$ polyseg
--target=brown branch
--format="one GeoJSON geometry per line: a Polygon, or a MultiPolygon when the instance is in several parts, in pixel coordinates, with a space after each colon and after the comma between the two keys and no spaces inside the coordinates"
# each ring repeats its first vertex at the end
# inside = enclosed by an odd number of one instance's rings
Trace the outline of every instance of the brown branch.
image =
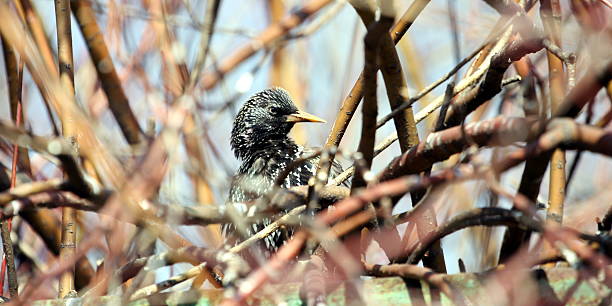
{"type": "MultiPolygon", "coordinates": [[[[391,105],[391,110],[400,105],[403,101],[408,100],[408,90],[403,76],[402,69],[398,54],[395,48],[395,43],[390,35],[382,34],[377,58],[378,64],[383,75],[388,98],[391,105]]],[[[394,118],[394,122],[399,136],[400,148],[403,153],[410,147],[418,143],[418,137],[414,120],[414,115],[411,108],[407,108],[402,112],[397,114],[394,118]]],[[[361,18],[364,25],[368,27],[375,18],[376,8],[373,1],[368,8],[353,5],[361,18]]]]}
{"type": "MultiPolygon", "coordinates": [[[[612,145],[610,141],[610,135],[604,131],[595,127],[580,125],[570,119],[557,119],[550,122],[547,126],[547,131],[535,141],[523,148],[515,151],[510,154],[501,162],[495,165],[496,172],[500,173],[527,160],[518,193],[523,195],[532,202],[537,197],[542,177],[553,150],[558,147],[584,149],[609,156],[612,152],[612,145]]],[[[526,232],[520,229],[513,228],[506,232],[500,255],[500,260],[504,261],[511,257],[520,247],[527,238],[526,232]]]]}
{"type": "Polygon", "coordinates": [[[209,90],[215,87],[220,80],[228,73],[254,54],[259,51],[264,49],[284,36],[288,35],[289,31],[302,23],[307,18],[331,2],[331,0],[311,0],[300,9],[285,18],[280,22],[270,26],[262,32],[254,39],[246,45],[240,48],[215,67],[215,71],[205,74],[202,79],[204,89],[209,90]]]}
{"type": "MultiPolygon", "coordinates": [[[[108,211],[102,210],[106,201],[114,194],[110,191],[104,190],[88,198],[82,198],[67,191],[72,189],[67,182],[60,179],[52,179],[47,181],[26,183],[22,184],[11,190],[0,193],[1,220],[5,220],[18,214],[23,215],[41,208],[51,209],[61,207],[70,207],[78,210],[98,212],[102,214],[108,214],[108,211]]],[[[204,226],[214,224],[230,223],[232,220],[224,207],[213,203],[187,206],[182,204],[162,204],[156,203],[158,218],[172,224],[189,225],[199,225],[204,226]]],[[[254,215],[247,218],[244,222],[253,222],[277,213],[282,210],[293,209],[307,202],[308,186],[300,186],[278,192],[265,207],[256,206],[254,215]]],[[[336,186],[327,186],[318,191],[319,201],[327,205],[332,204],[349,196],[349,188],[336,186]]]]}
{"type": "MultiPolygon", "coordinates": [[[[24,121],[22,99],[23,61],[17,59],[17,55],[12,47],[2,38],[2,47],[3,51],[6,74],[8,85],[9,98],[11,117],[16,126],[25,125],[24,121]]],[[[31,173],[29,156],[26,148],[16,146],[14,151],[19,153],[14,153],[18,158],[18,164],[21,169],[27,173],[31,173]]]]}
{"type": "MultiPolygon", "coordinates": [[[[39,15],[29,0],[14,0],[13,2],[17,9],[20,19],[27,24],[29,30],[33,37],[47,67],[52,70],[57,70],[56,62],[52,51],[39,15]]],[[[45,107],[47,115],[55,136],[59,136],[59,130],[54,118],[48,101],[44,100],[43,103],[45,107]]],[[[57,71],[55,71],[56,75],[57,71]]]]}
{"type": "Polygon", "coordinates": [[[472,112],[481,105],[492,98],[500,92],[501,92],[503,79],[505,73],[512,63],[517,61],[530,53],[535,53],[543,48],[542,39],[536,38],[530,40],[522,39],[516,39],[509,43],[500,53],[496,54],[491,58],[489,67],[482,81],[476,86],[467,91],[452,103],[446,116],[445,123],[446,128],[458,125],[472,112]]]}
{"type": "Polygon", "coordinates": [[[14,200],[0,210],[1,215],[0,220],[5,220],[12,217],[30,212],[41,208],[52,209],[62,207],[69,207],[77,210],[97,212],[102,206],[89,200],[83,199],[69,192],[45,192],[38,194],[32,195],[24,199],[14,200]]]}
{"type": "MultiPolygon", "coordinates": [[[[549,205],[547,213],[547,221],[562,224],[563,216],[563,212],[566,190],[566,165],[565,152],[557,148],[553,153],[550,160],[549,181],[549,205]]],[[[559,57],[558,54],[553,52],[554,48],[547,46],[548,69],[550,101],[551,114],[554,114],[561,103],[565,94],[567,83],[566,77],[564,71],[564,59],[559,57]]],[[[540,14],[548,40],[557,46],[561,46],[561,9],[559,0],[542,0],[540,8],[540,14]]],[[[555,253],[550,244],[544,244],[544,256],[555,253]]]]}
{"type": "MultiPolygon", "coordinates": [[[[5,67],[8,86],[11,116],[17,127],[23,122],[22,101],[22,86],[23,62],[17,60],[17,56],[12,47],[2,39],[2,44],[5,63],[5,67]]],[[[1,221],[1,231],[4,255],[0,274],[2,288],[4,288],[5,275],[8,275],[8,287],[11,298],[16,298],[18,295],[18,285],[14,257],[13,245],[11,237],[12,223],[12,219],[1,221]]],[[[12,189],[16,184],[18,161],[20,161],[20,166],[29,173],[30,169],[30,165],[27,150],[13,144],[13,150],[10,185],[12,189]]]]}
{"type": "Polygon", "coordinates": [[[365,56],[363,74],[363,82],[364,100],[362,108],[362,124],[360,140],[358,150],[362,154],[366,169],[357,169],[357,172],[353,179],[351,187],[351,193],[360,188],[366,186],[367,182],[364,178],[364,172],[370,169],[374,155],[374,149],[376,134],[376,120],[378,111],[377,92],[377,73],[378,67],[377,62],[378,50],[381,39],[388,31],[392,24],[393,20],[393,16],[381,16],[380,20],[368,27],[368,31],[364,38],[365,56]]]}
{"type": "Polygon", "coordinates": [[[186,87],[189,89],[193,88],[197,83],[204,68],[210,48],[210,44],[215,28],[215,24],[220,3],[220,0],[215,0],[206,3],[206,9],[204,13],[204,20],[200,35],[200,51],[197,56],[195,64],[190,75],[189,85],[186,87]]]}
{"type": "MultiPolygon", "coordinates": [[[[368,30],[364,39],[365,53],[365,60],[363,74],[364,101],[362,106],[363,118],[361,136],[358,151],[361,153],[365,167],[357,169],[357,175],[353,177],[351,188],[352,193],[367,184],[368,180],[364,177],[369,171],[375,154],[376,120],[378,111],[377,90],[377,72],[380,67],[384,78],[389,100],[392,107],[400,104],[407,96],[407,89],[403,77],[398,55],[395,49],[395,45],[388,31],[393,21],[393,16],[381,15],[380,20],[374,23],[376,10],[375,3],[372,1],[367,3],[366,7],[357,6],[352,3],[368,30]]],[[[407,109],[393,118],[400,140],[400,145],[402,152],[418,142],[418,137],[412,109],[407,109]]],[[[396,247],[400,242],[399,234],[394,234],[396,242],[389,245],[380,244],[385,252],[391,247],[396,247]]]]}
{"type": "Polygon", "coordinates": [[[370,276],[385,277],[399,276],[405,279],[422,280],[439,289],[453,301],[458,302],[465,299],[458,291],[453,289],[452,285],[446,280],[446,274],[441,273],[437,273],[428,268],[409,264],[397,264],[383,265],[363,263],[365,273],[370,276]]]}
{"type": "Polygon", "coordinates": [[[542,231],[542,224],[538,221],[526,215],[519,211],[493,207],[487,207],[485,208],[479,208],[464,212],[454,217],[450,220],[429,233],[426,239],[420,241],[418,247],[410,255],[407,260],[407,263],[412,264],[418,263],[423,257],[428,248],[435,242],[450,234],[462,229],[473,226],[519,226],[528,229],[538,231],[542,231]]]}
{"type": "MultiPolygon", "coordinates": [[[[36,234],[40,237],[49,251],[56,256],[59,254],[60,238],[59,234],[60,230],[60,222],[52,213],[38,210],[23,210],[20,215],[31,227],[36,234]]],[[[95,273],[89,261],[85,256],[76,261],[75,274],[75,287],[78,290],[87,286],[95,273]]]]}
{"type": "MultiPolygon", "coordinates": [[[[531,217],[523,212],[516,210],[490,207],[479,208],[464,212],[456,216],[430,233],[426,240],[420,242],[416,250],[411,253],[407,260],[408,264],[414,264],[421,260],[428,248],[435,242],[453,233],[466,228],[476,226],[496,226],[519,227],[523,229],[549,233],[559,229],[544,225],[538,218],[531,217]]],[[[603,243],[605,248],[611,244],[603,238],[591,235],[579,233],[573,230],[567,229],[562,230],[577,236],[577,238],[603,243]]]]}
{"type": "Polygon", "coordinates": [[[238,305],[242,303],[250,296],[270,278],[270,274],[274,271],[279,271],[298,255],[306,241],[307,237],[307,232],[301,231],[294,235],[290,241],[282,246],[275,254],[275,255],[266,262],[264,266],[253,272],[245,279],[240,284],[236,293],[233,297],[226,298],[221,305],[238,305]]]}
{"type": "MultiPolygon", "coordinates": [[[[460,152],[471,143],[479,146],[508,145],[517,141],[530,141],[538,134],[540,127],[536,118],[510,118],[500,117],[486,121],[467,124],[463,132],[461,127],[456,127],[432,134],[424,141],[390,163],[379,175],[379,180],[384,181],[398,177],[402,175],[418,173],[435,162],[446,159],[451,155],[460,152]]],[[[575,148],[584,149],[610,156],[612,141],[604,130],[594,127],[577,124],[571,120],[563,119],[551,121],[547,126],[548,131],[537,140],[527,146],[512,153],[506,161],[495,166],[498,174],[522,162],[528,157],[534,157],[540,155],[561,145],[566,148],[575,148]]]]}
{"type": "MultiPolygon", "coordinates": [[[[397,114],[413,104],[455,74],[466,64],[473,58],[479,54],[483,48],[487,47],[491,40],[499,38],[495,43],[492,48],[493,53],[500,53],[506,45],[511,33],[507,28],[514,19],[510,19],[505,26],[501,27],[501,31],[494,32],[488,40],[459,63],[448,73],[413,97],[403,103],[386,115],[381,118],[377,123],[377,128],[383,125],[397,114]]],[[[458,94],[471,86],[480,79],[490,68],[490,62],[484,65],[472,74],[457,83],[454,91],[453,96],[458,94]]],[[[436,99],[427,105],[414,116],[417,123],[432,113],[444,103],[444,96],[441,96],[436,99]]]]}
{"type": "Polygon", "coordinates": [[[131,108],[127,97],[123,89],[104,39],[103,34],[98,24],[89,0],[70,0],[71,6],[73,12],[87,46],[102,86],[107,97],[108,105],[120,128],[125,138],[130,145],[140,145],[143,139],[142,130],[131,108]]]}
{"type": "MultiPolygon", "coordinates": [[[[11,230],[9,227],[9,220],[4,221],[0,222],[1,229],[0,230],[2,241],[2,245],[4,254],[4,258],[7,266],[8,284],[9,293],[11,298],[18,298],[18,284],[13,247],[13,244],[11,236],[11,230]]],[[[4,280],[4,275],[2,277],[4,280]]],[[[4,267],[2,270],[4,271],[4,267]]]]}
{"type": "MultiPolygon", "coordinates": [[[[377,37],[382,36],[377,57],[377,61],[381,70],[387,91],[387,95],[392,109],[398,108],[404,101],[408,100],[408,90],[402,72],[402,67],[393,41],[390,36],[383,34],[377,34],[377,37]]],[[[399,112],[393,118],[399,141],[401,153],[406,152],[409,148],[416,145],[419,141],[413,112],[411,106],[399,112]]],[[[401,239],[396,230],[390,230],[388,235],[383,240],[378,240],[379,244],[386,253],[391,252],[401,244],[401,239]]],[[[353,5],[361,18],[364,25],[368,26],[374,19],[376,10],[374,2],[369,2],[369,7],[364,7],[353,5]]],[[[439,245],[435,247],[436,257],[432,265],[437,271],[446,272],[443,252],[439,245]]],[[[435,218],[423,218],[418,221],[417,228],[426,230],[430,226],[436,227],[435,218]]],[[[415,193],[410,193],[414,203],[418,203],[419,194],[415,193]]],[[[364,81],[366,81],[367,69],[364,67],[364,81]]],[[[427,213],[431,216],[435,215],[434,211],[428,210],[427,213]]],[[[364,111],[365,109],[365,102],[368,95],[364,93],[364,111]]],[[[366,59],[366,65],[374,59],[366,59]]],[[[353,177],[353,185],[355,185],[355,179],[359,177],[353,177]]],[[[376,148],[374,148],[374,157],[376,154],[376,148]]],[[[367,135],[373,138],[374,135],[367,135]]],[[[363,175],[361,172],[356,174],[363,175]]]]}
{"type": "Polygon", "coordinates": [[[49,42],[42,22],[40,16],[30,1],[31,0],[20,0],[18,1],[14,1],[18,9],[20,16],[27,25],[39,49],[38,49],[46,64],[49,69],[54,70],[57,75],[58,70],[55,57],[49,42]],[[20,6],[17,6],[19,2],[20,6]]]}
{"type": "MultiPolygon", "coordinates": [[[[111,278],[118,281],[110,283],[115,285],[108,288],[111,291],[121,284],[137,276],[140,271],[145,267],[151,271],[158,268],[179,263],[189,263],[196,267],[205,264],[213,267],[218,265],[227,266],[231,266],[231,269],[236,269],[241,273],[247,269],[246,263],[236,256],[227,254],[226,252],[199,247],[189,246],[168,251],[147,257],[143,257],[132,260],[115,271],[111,278]]],[[[99,290],[98,285],[86,291],[85,296],[91,295],[99,290]]],[[[194,273],[189,274],[193,277],[194,273]]],[[[106,281],[102,280],[100,284],[106,281]]]]}
{"type": "MultiPolygon", "coordinates": [[[[214,199],[207,173],[207,164],[204,157],[203,143],[199,132],[197,112],[193,112],[185,118],[185,122],[183,126],[184,140],[186,150],[191,160],[195,160],[197,170],[190,175],[194,186],[196,196],[199,203],[206,203],[211,204],[214,199]]],[[[190,78],[188,83],[185,87],[185,93],[191,93],[197,84],[201,74],[204,69],[209,53],[212,36],[214,32],[220,0],[207,1],[204,16],[204,20],[200,35],[200,49],[197,55],[195,64],[190,74],[190,78]]],[[[204,235],[211,244],[215,246],[219,246],[223,240],[221,236],[221,228],[217,224],[204,228],[204,235]]]]}
{"type": "Polygon", "coordinates": [[[598,65],[592,66],[570,91],[561,104],[554,113],[554,117],[575,117],[588,102],[592,100],[595,96],[602,88],[607,86],[612,79],[612,60],[598,65]]]}
{"type": "Polygon", "coordinates": [[[544,155],[559,147],[566,149],[579,149],[601,154],[608,156],[612,156],[612,137],[611,132],[596,127],[585,125],[581,125],[570,119],[564,118],[552,120],[547,126],[545,133],[536,140],[530,143],[523,148],[516,150],[511,153],[502,161],[494,165],[495,171],[500,173],[519,164],[528,158],[532,158],[540,155],[544,155]]]}
{"type": "MultiPolygon", "coordinates": [[[[349,93],[342,103],[341,107],[335,120],[331,131],[326,141],[325,147],[338,146],[359,103],[363,95],[363,78],[364,74],[363,70],[349,93]]],[[[431,0],[415,0],[399,19],[389,32],[394,43],[397,44],[402,37],[407,31],[425,7],[431,0]]]]}
{"type": "MultiPolygon", "coordinates": [[[[422,90],[416,95],[401,105],[395,110],[378,121],[377,126],[380,127],[393,117],[396,113],[396,110],[400,110],[417,101],[428,94],[431,91],[454,75],[461,67],[467,63],[482,50],[483,45],[465,58],[462,62],[457,65],[453,69],[438,80],[422,90]]],[[[376,145],[374,153],[376,156],[386,149],[398,139],[397,133],[393,133],[385,138],[385,139],[376,145]]],[[[338,185],[342,183],[347,179],[354,174],[354,167],[350,167],[331,181],[328,185],[338,185]]],[[[424,109],[415,115],[415,119],[417,124],[419,123],[435,110],[436,107],[424,109]]],[[[512,83],[502,81],[502,86],[512,83]]],[[[444,103],[442,102],[440,106],[444,103]]]]}
{"type": "Polygon", "coordinates": [[[75,130],[79,131],[77,139],[84,156],[91,160],[97,171],[112,185],[116,187],[122,186],[125,181],[124,174],[120,165],[117,161],[109,152],[106,146],[102,145],[85,116],[75,103],[74,97],[62,84],[53,68],[48,67],[39,53],[35,44],[28,32],[24,31],[23,25],[18,18],[3,1],[0,5],[0,17],[7,22],[0,23],[0,30],[10,43],[23,57],[33,79],[46,101],[50,103],[61,118],[70,118],[75,130]]]}
{"type": "MultiPolygon", "coordinates": [[[[67,103],[74,103],[74,71],[71,28],[70,0],[59,0],[55,2],[55,10],[57,34],[59,68],[61,84],[72,100],[67,103]]],[[[62,207],[62,222],[60,253],[59,255],[61,259],[71,258],[75,254],[76,244],[76,210],[69,207],[62,207]]],[[[59,298],[63,298],[71,294],[74,289],[74,266],[61,274],[58,289],[58,294],[59,298]]],[[[63,135],[76,143],[77,129],[73,123],[74,119],[71,113],[60,113],[63,135]]]]}
{"type": "MultiPolygon", "coordinates": [[[[326,146],[338,146],[351,119],[363,95],[363,71],[348,95],[343,102],[341,108],[332,128],[332,130],[326,142],[326,146]]],[[[397,44],[402,37],[407,31],[425,7],[430,1],[428,0],[419,0],[414,1],[389,32],[394,43],[397,44]]]]}
{"type": "Polygon", "coordinates": [[[31,195],[43,192],[49,191],[60,190],[64,182],[62,179],[51,179],[51,180],[39,182],[33,182],[20,185],[10,190],[0,193],[0,206],[6,206],[10,201],[21,198],[25,198],[31,195]]]}
{"type": "MultiPolygon", "coordinates": [[[[62,188],[73,192],[82,197],[87,198],[93,197],[91,183],[87,182],[79,164],[76,159],[77,153],[74,147],[65,140],[61,138],[56,138],[52,137],[48,138],[32,135],[28,132],[22,129],[7,123],[0,121],[0,135],[12,143],[21,147],[32,149],[58,160],[61,164],[64,171],[67,176],[67,181],[62,188]]],[[[3,198],[0,195],[0,204],[4,204],[12,199],[3,198]]]]}
{"type": "Polygon", "coordinates": [[[532,139],[536,134],[533,127],[537,125],[537,121],[533,118],[529,119],[517,118],[499,117],[486,121],[467,124],[463,130],[462,127],[455,127],[439,132],[431,134],[418,145],[394,160],[379,174],[379,180],[384,181],[389,180],[403,175],[418,173],[425,170],[436,162],[444,160],[456,153],[459,153],[471,144],[476,144],[480,146],[485,146],[508,145],[514,142],[532,139]]]}
{"type": "MultiPolygon", "coordinates": [[[[60,224],[56,217],[50,213],[37,210],[25,210],[21,212],[21,216],[30,226],[33,230],[42,240],[47,248],[52,254],[57,255],[59,254],[60,236],[59,237],[60,228],[60,224]]],[[[93,277],[94,273],[93,269],[87,258],[83,257],[76,262],[76,276],[75,283],[77,290],[85,287],[93,277]]],[[[0,171],[0,184],[1,189],[8,189],[10,182],[8,177],[4,171],[0,171]]],[[[3,211],[9,208],[8,207],[4,207],[3,211]]]]}

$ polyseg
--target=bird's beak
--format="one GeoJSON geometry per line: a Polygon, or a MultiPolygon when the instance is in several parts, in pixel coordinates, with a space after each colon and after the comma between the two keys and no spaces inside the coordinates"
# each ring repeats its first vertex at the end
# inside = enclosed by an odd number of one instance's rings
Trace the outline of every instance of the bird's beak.
{"type": "Polygon", "coordinates": [[[286,122],[316,122],[325,123],[326,121],[318,117],[308,113],[301,111],[297,111],[297,112],[287,116],[286,118],[286,122]]]}

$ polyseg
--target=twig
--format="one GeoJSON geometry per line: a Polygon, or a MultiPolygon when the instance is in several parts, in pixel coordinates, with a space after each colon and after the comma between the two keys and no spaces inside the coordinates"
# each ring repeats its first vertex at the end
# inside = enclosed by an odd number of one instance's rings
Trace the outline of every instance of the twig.
{"type": "Polygon", "coordinates": [[[313,178],[309,179],[308,186],[308,195],[307,193],[308,209],[309,211],[314,212],[320,210],[321,206],[319,202],[319,191],[325,187],[325,185],[329,178],[329,173],[328,169],[331,169],[331,164],[333,158],[337,152],[337,147],[330,147],[321,154],[320,161],[321,167],[316,170],[313,178]]]}
{"type": "MultiPolygon", "coordinates": [[[[376,119],[378,111],[377,92],[377,64],[378,48],[383,36],[391,26],[393,21],[393,16],[381,16],[381,19],[369,27],[366,35],[364,39],[365,53],[365,57],[363,73],[363,84],[364,100],[362,108],[362,124],[360,140],[358,150],[363,156],[365,162],[366,170],[370,169],[374,155],[374,151],[376,128],[376,119]]],[[[351,186],[351,193],[360,188],[365,186],[366,182],[363,178],[363,173],[357,168],[357,174],[353,179],[351,186]]]]}
{"type": "MultiPolygon", "coordinates": [[[[9,227],[8,219],[4,221],[0,222],[1,229],[0,230],[2,241],[2,245],[4,253],[4,258],[3,262],[7,267],[8,283],[8,287],[11,298],[18,298],[18,286],[14,255],[13,247],[13,243],[11,237],[11,230],[9,227]]],[[[3,280],[5,275],[2,275],[3,280]]],[[[4,266],[2,270],[4,271],[4,266]]]]}
{"type": "Polygon", "coordinates": [[[520,226],[537,231],[542,231],[542,226],[540,222],[530,217],[524,215],[522,212],[518,211],[492,207],[484,207],[475,209],[462,213],[440,226],[430,233],[425,241],[421,241],[417,249],[412,252],[407,260],[407,263],[414,264],[421,260],[426,251],[433,243],[450,234],[464,228],[472,226],[497,226],[501,225],[512,226],[520,226]]]}
{"type": "MultiPolygon", "coordinates": [[[[211,203],[214,198],[211,191],[210,182],[206,174],[207,166],[204,157],[201,137],[197,134],[198,112],[192,112],[187,116],[183,126],[183,130],[185,137],[185,147],[190,158],[195,161],[198,171],[191,176],[194,185],[195,193],[200,203],[211,203]]],[[[196,61],[190,75],[188,84],[184,85],[185,93],[192,93],[199,80],[201,74],[204,69],[209,53],[211,43],[220,4],[220,0],[207,1],[204,14],[204,20],[200,35],[200,48],[197,54],[196,61]]],[[[211,244],[217,246],[221,244],[223,240],[221,236],[221,228],[217,225],[213,225],[205,228],[205,237],[207,237],[211,244]]]]}
{"type": "Polygon", "coordinates": [[[345,5],[345,1],[336,0],[330,7],[326,9],[315,19],[307,25],[298,31],[293,33],[289,33],[286,38],[287,40],[303,38],[304,37],[309,36],[316,32],[327,23],[336,16],[345,5]]]}
{"type": "Polygon", "coordinates": [[[432,270],[428,268],[409,264],[396,264],[384,265],[370,264],[364,262],[363,264],[366,275],[384,277],[398,276],[407,279],[423,280],[439,289],[450,298],[453,302],[460,302],[466,298],[458,291],[453,289],[452,285],[446,280],[446,274],[436,273],[432,270]]]}
{"type": "MultiPolygon", "coordinates": [[[[17,55],[11,46],[3,39],[2,43],[8,87],[11,116],[16,126],[20,126],[24,120],[22,108],[22,89],[23,67],[23,61],[17,59],[17,55]]],[[[13,244],[11,239],[12,221],[11,217],[1,221],[1,228],[4,254],[0,274],[0,288],[4,289],[4,282],[7,269],[9,283],[8,287],[11,298],[16,298],[18,295],[18,286],[14,258],[13,244]]],[[[28,150],[13,144],[10,184],[10,188],[14,188],[16,184],[17,171],[18,165],[27,173],[31,173],[28,150]]],[[[3,189],[9,186],[2,186],[3,189]]]]}
{"type": "Polygon", "coordinates": [[[55,192],[46,192],[28,196],[26,199],[13,200],[7,205],[0,209],[1,215],[0,220],[5,220],[14,216],[42,208],[51,209],[61,207],[70,207],[77,210],[90,211],[98,211],[102,206],[90,201],[78,197],[70,193],[66,192],[59,193],[55,192]]]}
{"type": "MultiPolygon", "coordinates": [[[[71,29],[70,0],[57,0],[55,4],[59,68],[61,84],[71,99],[65,103],[72,103],[75,101],[74,94],[74,81],[72,39],[71,29]]],[[[62,207],[60,258],[64,259],[72,257],[75,253],[76,245],[76,210],[69,207],[62,207]]],[[[59,298],[63,298],[71,294],[74,289],[74,266],[61,273],[58,289],[58,294],[59,298]]],[[[77,126],[73,124],[74,119],[72,114],[68,113],[60,113],[63,136],[73,141],[75,146],[77,146],[77,126]]]]}
{"type": "MultiPolygon", "coordinates": [[[[583,151],[579,150],[580,151],[577,151],[569,169],[570,169],[568,173],[565,188],[565,190],[567,190],[573,178],[574,178],[575,172],[583,154],[583,151]]],[[[589,108],[587,112],[585,120],[585,124],[590,125],[592,124],[593,115],[593,109],[595,104],[593,100],[589,105],[589,108]]]]}
{"type": "Polygon", "coordinates": [[[204,14],[205,19],[202,25],[200,41],[200,51],[196,59],[196,62],[192,70],[190,79],[187,88],[191,89],[196,85],[199,79],[200,75],[204,68],[209,51],[212,38],[215,28],[215,24],[219,7],[220,0],[215,0],[213,1],[208,1],[206,5],[206,10],[204,14]]]}
{"type": "Polygon", "coordinates": [[[238,291],[235,296],[225,299],[221,305],[230,305],[239,304],[244,301],[260,287],[268,280],[272,271],[278,271],[297,256],[306,241],[307,235],[305,232],[301,231],[294,235],[290,241],[281,247],[271,259],[266,262],[264,266],[253,272],[238,286],[238,291]]]}
{"type": "Polygon", "coordinates": [[[22,27],[19,18],[14,15],[6,3],[2,2],[0,6],[0,17],[7,22],[0,23],[0,30],[16,50],[22,55],[37,86],[41,91],[43,96],[54,108],[61,118],[71,118],[74,125],[74,129],[79,131],[79,137],[78,141],[82,152],[96,166],[96,170],[114,186],[119,188],[125,181],[124,174],[120,165],[114,157],[110,155],[106,147],[100,142],[88,121],[75,103],[74,98],[62,85],[55,71],[46,65],[30,35],[22,27]]]}
{"type": "Polygon", "coordinates": [[[447,111],[450,105],[452,98],[454,90],[454,82],[451,81],[447,86],[445,93],[444,99],[444,103],[442,104],[434,130],[434,132],[440,131],[444,129],[445,127],[444,121],[445,121],[447,111]]]}
{"type": "Polygon", "coordinates": [[[554,42],[549,38],[545,38],[542,42],[542,43],[546,49],[560,60],[564,62],[574,62],[575,64],[576,58],[575,54],[571,53],[564,52],[558,45],[558,44],[554,42]]]}
{"type": "MultiPolygon", "coordinates": [[[[543,42],[544,46],[550,51],[547,54],[549,73],[549,86],[551,113],[555,113],[562,101],[567,87],[567,82],[564,70],[563,62],[568,61],[562,50],[558,47],[561,43],[561,8],[559,0],[542,0],[540,8],[540,14],[547,37],[543,42]]],[[[547,213],[547,221],[562,224],[566,189],[566,162],[565,151],[558,149],[553,152],[550,162],[549,179],[549,205],[547,213]]],[[[553,252],[552,247],[548,244],[544,244],[544,255],[553,252]]]]}
{"type": "Polygon", "coordinates": [[[568,92],[563,101],[557,108],[552,117],[575,117],[586,104],[587,103],[592,100],[602,87],[607,86],[610,80],[612,80],[612,61],[608,61],[591,67],[571,90],[568,92]]]}
{"type": "Polygon", "coordinates": [[[467,124],[465,127],[465,135],[462,131],[462,127],[455,127],[431,134],[421,143],[390,163],[379,175],[379,180],[384,181],[404,175],[418,173],[430,167],[434,162],[443,160],[454,154],[460,152],[469,145],[467,137],[479,146],[507,145],[517,141],[523,141],[532,139],[535,135],[531,128],[538,122],[534,119],[497,117],[486,121],[467,124]]]}
{"type": "MultiPolygon", "coordinates": [[[[200,247],[191,246],[168,251],[148,257],[143,257],[133,260],[119,268],[112,277],[118,280],[118,283],[110,282],[117,285],[108,288],[109,292],[113,290],[119,285],[132,278],[136,277],[141,270],[144,269],[151,271],[164,266],[185,262],[194,265],[194,271],[207,266],[214,266],[220,264],[227,264],[227,262],[222,261],[224,254],[223,252],[200,247]]],[[[247,265],[243,262],[237,257],[229,255],[230,259],[235,268],[241,265],[247,265]]],[[[100,290],[99,285],[97,285],[85,293],[84,297],[93,295],[100,290]]],[[[238,268],[240,270],[246,269],[246,266],[238,268]]],[[[193,273],[188,274],[193,278],[193,273]]]]}
{"type": "Polygon", "coordinates": [[[266,237],[275,231],[289,219],[299,215],[306,209],[306,205],[302,205],[295,208],[273,222],[268,225],[264,228],[255,234],[249,237],[248,239],[243,241],[239,244],[229,249],[229,251],[233,253],[239,253],[255,243],[256,242],[266,237]]]}
{"type": "Polygon", "coordinates": [[[143,139],[142,130],[131,108],[127,97],[123,89],[108,49],[104,40],[103,34],[96,20],[90,1],[74,0],[70,0],[70,5],[85,41],[103,89],[107,97],[109,107],[119,126],[127,142],[132,145],[140,145],[143,139]]]}
{"type": "Polygon", "coordinates": [[[515,39],[506,44],[501,48],[497,50],[493,50],[488,65],[482,66],[488,66],[486,70],[483,74],[483,79],[475,86],[465,92],[453,102],[447,113],[445,120],[445,126],[449,127],[461,124],[466,117],[483,103],[489,100],[500,92],[503,87],[504,74],[511,64],[522,58],[528,54],[536,52],[542,49],[541,39],[537,37],[532,39],[515,39]]]}
{"type": "MultiPolygon", "coordinates": [[[[456,6],[456,2],[451,0],[447,0],[448,15],[451,31],[453,42],[453,49],[456,61],[458,63],[461,59],[461,48],[459,36],[459,27],[457,21],[456,6]]],[[[455,75],[456,80],[457,75],[455,75]]]]}
{"type": "MultiPolygon", "coordinates": [[[[486,44],[483,44],[460,62],[452,69],[448,73],[444,75],[439,79],[422,90],[417,94],[393,110],[388,114],[382,117],[377,123],[377,127],[379,128],[392,118],[398,113],[409,107],[414,103],[429,93],[438,86],[447,80],[456,73],[466,64],[482,50],[486,44]]],[[[429,106],[435,103],[432,101],[426,109],[432,108],[429,106]]],[[[416,116],[418,122],[419,115],[416,116]]],[[[438,105],[434,109],[440,106],[438,105]]]]}
{"type": "MultiPolygon", "coordinates": [[[[380,39],[380,49],[377,56],[377,61],[383,76],[388,98],[392,110],[408,98],[408,90],[403,76],[401,63],[393,41],[390,35],[383,35],[380,39]]],[[[412,109],[408,108],[402,113],[394,117],[394,123],[399,136],[400,148],[403,153],[410,147],[418,143],[418,137],[412,109]]],[[[361,19],[366,28],[375,20],[376,8],[373,2],[362,3],[358,1],[351,2],[361,19]]]]}
{"type": "Polygon", "coordinates": [[[257,52],[266,48],[269,44],[273,43],[283,36],[288,34],[291,29],[299,25],[307,18],[331,2],[331,0],[311,0],[300,9],[288,16],[279,23],[270,26],[262,32],[248,44],[244,46],[228,57],[216,67],[215,71],[205,74],[202,79],[203,87],[207,90],[212,89],[222,79],[224,75],[231,71],[245,60],[257,52]]]}
{"type": "MultiPolygon", "coordinates": [[[[342,103],[342,105],[335,120],[331,131],[326,141],[325,147],[338,146],[347,128],[349,123],[352,118],[363,95],[363,70],[362,72],[347,96],[342,103]]],[[[389,32],[393,41],[397,44],[423,10],[430,0],[415,0],[399,19],[396,24],[389,32]]]]}
{"type": "Polygon", "coordinates": [[[129,301],[135,301],[137,300],[159,292],[174,286],[197,276],[203,272],[207,264],[203,263],[192,268],[185,272],[158,283],[141,288],[136,291],[129,297],[129,301]]]}

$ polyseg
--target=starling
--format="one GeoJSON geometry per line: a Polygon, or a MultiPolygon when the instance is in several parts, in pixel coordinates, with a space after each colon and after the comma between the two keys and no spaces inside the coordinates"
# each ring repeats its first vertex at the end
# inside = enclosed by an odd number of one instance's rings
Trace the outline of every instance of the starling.
{"type": "MultiPolygon", "coordinates": [[[[231,135],[231,147],[235,155],[242,163],[232,181],[229,197],[230,202],[238,204],[237,208],[246,213],[247,207],[243,203],[257,199],[271,190],[278,175],[294,160],[314,152],[313,148],[305,148],[296,144],[287,134],[296,122],[326,122],[311,114],[298,110],[287,91],[281,88],[270,88],[255,94],[243,105],[235,119],[231,135]]],[[[314,175],[318,160],[312,159],[302,164],[289,173],[282,185],[283,189],[295,186],[307,185],[310,177],[314,175]]],[[[261,244],[266,257],[277,250],[292,234],[291,229],[279,229],[264,239],[265,245],[261,244]]],[[[247,235],[253,235],[271,223],[271,219],[266,219],[259,223],[253,224],[247,228],[247,235]]],[[[231,224],[227,224],[223,229],[224,235],[230,244],[237,242],[234,233],[235,227],[231,224]]],[[[339,165],[335,164],[331,172],[332,177],[341,172],[339,165]]]]}

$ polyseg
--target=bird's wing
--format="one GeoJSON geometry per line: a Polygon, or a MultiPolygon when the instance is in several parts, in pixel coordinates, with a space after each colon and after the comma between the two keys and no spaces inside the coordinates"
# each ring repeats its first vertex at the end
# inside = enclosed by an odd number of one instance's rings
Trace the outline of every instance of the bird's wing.
{"type": "Polygon", "coordinates": [[[264,158],[257,158],[252,163],[248,163],[251,167],[240,168],[232,180],[230,191],[230,202],[241,202],[250,201],[258,198],[267,192],[270,188],[272,183],[265,173],[267,162],[264,158]]]}

